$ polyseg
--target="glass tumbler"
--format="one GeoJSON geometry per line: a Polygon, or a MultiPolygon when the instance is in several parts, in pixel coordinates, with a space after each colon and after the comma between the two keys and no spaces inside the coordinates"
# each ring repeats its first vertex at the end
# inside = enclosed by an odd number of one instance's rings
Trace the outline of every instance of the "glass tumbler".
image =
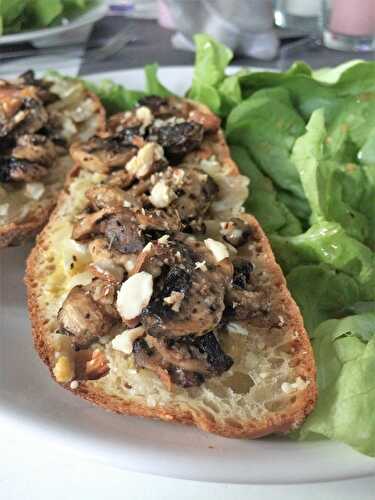
{"type": "Polygon", "coordinates": [[[324,45],[331,49],[362,52],[371,51],[375,50],[375,0],[322,0],[322,17],[321,19],[324,45]]]}

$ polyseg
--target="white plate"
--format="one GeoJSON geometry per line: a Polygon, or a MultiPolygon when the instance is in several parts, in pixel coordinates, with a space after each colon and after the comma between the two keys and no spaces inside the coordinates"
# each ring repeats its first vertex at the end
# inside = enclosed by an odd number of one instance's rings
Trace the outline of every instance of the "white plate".
{"type": "Polygon", "coordinates": [[[81,39],[87,30],[98,20],[104,16],[108,9],[106,0],[99,0],[97,5],[83,14],[78,16],[73,20],[67,24],[49,28],[34,30],[23,31],[18,33],[0,36],[0,45],[11,44],[15,44],[25,42],[29,42],[38,47],[45,47],[69,43],[71,44],[81,39]]]}
{"type": "MultiPolygon", "coordinates": [[[[223,439],[186,426],[169,424],[133,417],[126,417],[108,413],[81,400],[55,384],[33,350],[25,301],[25,293],[22,280],[27,249],[6,249],[0,252],[0,272],[1,276],[0,301],[0,432],[10,433],[63,447],[71,452],[130,470],[180,478],[218,482],[270,484],[275,483],[295,483],[355,478],[375,474],[375,461],[359,454],[344,445],[326,441],[301,443],[275,437],[253,441],[223,439]]],[[[160,75],[165,84],[177,92],[184,92],[191,81],[192,69],[180,68],[161,68],[160,75]]],[[[142,88],[144,79],[142,70],[134,70],[91,77],[94,81],[103,78],[111,78],[130,87],[142,88]]]]}

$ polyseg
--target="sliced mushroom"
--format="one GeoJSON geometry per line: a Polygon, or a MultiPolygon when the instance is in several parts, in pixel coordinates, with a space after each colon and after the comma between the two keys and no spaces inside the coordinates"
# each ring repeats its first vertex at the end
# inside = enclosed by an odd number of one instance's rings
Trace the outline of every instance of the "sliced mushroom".
{"type": "Polygon", "coordinates": [[[222,235],[224,240],[236,248],[240,247],[252,239],[253,235],[252,232],[251,227],[239,218],[234,218],[220,224],[221,227],[220,232],[222,235]]]}
{"type": "Polygon", "coordinates": [[[147,344],[156,349],[162,357],[164,361],[176,366],[184,370],[196,372],[206,375],[220,375],[232,366],[233,360],[223,352],[215,334],[211,332],[197,338],[191,337],[182,337],[178,339],[157,339],[151,336],[146,337],[147,344]]]}
{"type": "Polygon", "coordinates": [[[205,214],[209,208],[216,195],[218,192],[218,187],[211,177],[197,169],[190,168],[192,169],[186,169],[182,184],[176,191],[177,198],[170,205],[172,209],[175,208],[184,222],[189,222],[205,214]]]}
{"type": "Polygon", "coordinates": [[[145,240],[141,228],[137,222],[136,215],[130,210],[125,208],[109,216],[101,223],[101,231],[109,242],[111,248],[113,248],[124,254],[141,252],[145,244],[145,240]]]}
{"type": "Polygon", "coordinates": [[[73,160],[83,167],[91,171],[96,171],[102,173],[108,173],[115,168],[124,167],[127,163],[137,152],[137,148],[121,142],[121,140],[117,137],[102,138],[95,136],[85,143],[76,143],[71,146],[70,151],[73,160]]]}
{"type": "Polygon", "coordinates": [[[81,215],[76,223],[73,228],[72,235],[72,239],[79,241],[85,240],[101,232],[100,224],[105,217],[115,212],[112,208],[104,208],[96,212],[85,214],[85,213],[81,215]]]}
{"type": "Polygon", "coordinates": [[[111,328],[114,322],[112,317],[106,313],[104,309],[93,299],[90,293],[81,286],[76,286],[70,291],[63,304],[58,314],[58,322],[61,331],[74,337],[75,344],[80,347],[87,346],[97,338],[107,334],[111,328]]]}
{"type": "Polygon", "coordinates": [[[114,186],[102,185],[97,185],[92,187],[85,193],[91,204],[96,210],[109,207],[114,208],[120,208],[124,207],[124,203],[127,197],[125,191],[119,188],[114,186]]]}
{"type": "Polygon", "coordinates": [[[43,165],[24,159],[20,159],[12,157],[8,158],[0,158],[0,182],[29,182],[40,179],[47,175],[48,169],[43,165]]]}
{"type": "Polygon", "coordinates": [[[17,138],[16,146],[12,151],[12,156],[19,159],[24,159],[47,167],[51,166],[57,155],[56,148],[52,141],[47,138],[46,136],[37,134],[25,134],[17,138]]]}
{"type": "Polygon", "coordinates": [[[26,133],[32,134],[41,129],[48,120],[48,114],[44,107],[42,102],[35,96],[35,92],[31,92],[26,88],[22,90],[12,87],[0,86],[0,137],[7,137],[10,133],[14,137],[18,137],[26,133]]]}
{"type": "Polygon", "coordinates": [[[213,256],[202,242],[196,241],[183,235],[162,245],[153,243],[153,251],[147,253],[143,252],[139,257],[141,264],[136,267],[137,270],[147,270],[155,274],[159,267],[159,275],[154,282],[154,293],[149,305],[142,312],[142,323],[149,334],[158,337],[162,336],[175,337],[187,335],[203,335],[217,326],[221,319],[224,309],[224,290],[232,278],[233,268],[228,258],[217,264],[213,256]],[[164,300],[174,292],[178,292],[184,295],[178,311],[174,310],[164,300]]]}
{"type": "Polygon", "coordinates": [[[189,114],[189,120],[190,120],[199,124],[203,127],[205,131],[209,132],[213,132],[217,131],[220,127],[221,122],[219,118],[215,114],[211,113],[207,113],[200,110],[194,109],[189,114]]]}
{"type": "Polygon", "coordinates": [[[199,123],[193,122],[184,122],[182,123],[168,124],[157,127],[152,127],[150,131],[149,140],[154,141],[161,145],[164,149],[165,155],[172,165],[178,164],[184,156],[200,147],[203,141],[204,131],[203,127],[199,123]]]}
{"type": "Polygon", "coordinates": [[[224,353],[214,333],[211,332],[199,338],[187,337],[182,337],[179,339],[157,339],[148,335],[145,339],[140,339],[135,342],[133,348],[134,358],[137,366],[150,369],[156,373],[166,385],[170,387],[172,382],[183,387],[189,387],[198,386],[202,384],[206,378],[220,375],[226,371],[232,366],[233,362],[232,358],[224,353]]]}

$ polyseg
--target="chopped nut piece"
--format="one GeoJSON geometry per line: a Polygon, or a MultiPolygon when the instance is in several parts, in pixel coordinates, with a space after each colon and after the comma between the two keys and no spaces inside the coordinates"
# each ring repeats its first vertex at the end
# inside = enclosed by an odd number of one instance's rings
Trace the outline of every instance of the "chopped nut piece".
{"type": "Polygon", "coordinates": [[[167,297],[164,298],[164,302],[169,305],[170,305],[172,310],[176,312],[179,312],[181,305],[182,301],[184,298],[184,293],[175,291],[172,291],[171,295],[167,297]]]}
{"type": "Polygon", "coordinates": [[[104,354],[99,349],[95,349],[92,354],[91,360],[86,363],[86,375],[88,379],[93,380],[100,378],[108,373],[109,369],[107,360],[104,354]]]}
{"type": "Polygon", "coordinates": [[[63,355],[58,358],[54,368],[53,369],[53,373],[55,377],[57,382],[61,383],[65,383],[69,382],[73,379],[74,375],[74,364],[72,359],[65,355],[63,355]]]}

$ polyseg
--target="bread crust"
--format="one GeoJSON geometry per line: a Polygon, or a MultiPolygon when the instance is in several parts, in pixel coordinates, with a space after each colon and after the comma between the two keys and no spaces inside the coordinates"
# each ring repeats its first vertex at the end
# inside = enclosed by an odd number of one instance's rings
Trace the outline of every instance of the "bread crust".
{"type": "MultiPolygon", "coordinates": [[[[13,222],[0,226],[0,249],[11,246],[19,246],[34,238],[41,230],[47,222],[52,211],[56,204],[56,202],[52,200],[47,203],[43,199],[43,206],[39,205],[28,215],[27,220],[19,222],[13,222]]],[[[97,96],[90,91],[86,91],[86,95],[92,99],[95,104],[95,113],[98,118],[98,131],[100,132],[105,130],[105,121],[106,119],[105,110],[97,96]]]]}
{"type": "MultiPolygon", "coordinates": [[[[107,410],[120,414],[153,418],[165,421],[194,425],[203,430],[230,438],[256,438],[277,432],[285,432],[301,424],[314,405],[317,395],[315,362],[308,336],[304,328],[302,316],[287,287],[285,279],[279,266],[276,262],[267,238],[255,218],[248,214],[243,214],[243,219],[250,224],[266,256],[268,268],[277,282],[281,300],[289,312],[291,328],[296,332],[297,337],[295,357],[296,374],[309,382],[306,388],[297,392],[295,401],[286,411],[272,414],[269,418],[244,423],[230,422],[220,423],[211,414],[204,412],[196,412],[192,409],[181,410],[168,403],[152,407],[105,394],[89,381],[81,382],[77,389],[72,389],[69,384],[61,384],[67,389],[84,399],[107,410]]],[[[59,208],[66,200],[68,195],[69,182],[64,193],[61,193],[58,204],[52,215],[49,223],[37,238],[37,242],[28,259],[25,280],[28,293],[28,305],[31,319],[34,344],[39,355],[49,369],[53,378],[52,366],[53,350],[46,340],[47,331],[46,324],[48,320],[38,300],[38,291],[40,284],[36,271],[39,264],[39,257],[48,246],[49,228],[59,216],[59,208]]],[[[239,175],[239,169],[232,159],[222,131],[219,129],[211,145],[215,148],[215,152],[221,163],[226,166],[228,175],[239,175]]],[[[205,106],[193,103],[197,109],[208,112],[205,106]]],[[[76,166],[71,173],[70,179],[80,171],[76,166]]]]}

